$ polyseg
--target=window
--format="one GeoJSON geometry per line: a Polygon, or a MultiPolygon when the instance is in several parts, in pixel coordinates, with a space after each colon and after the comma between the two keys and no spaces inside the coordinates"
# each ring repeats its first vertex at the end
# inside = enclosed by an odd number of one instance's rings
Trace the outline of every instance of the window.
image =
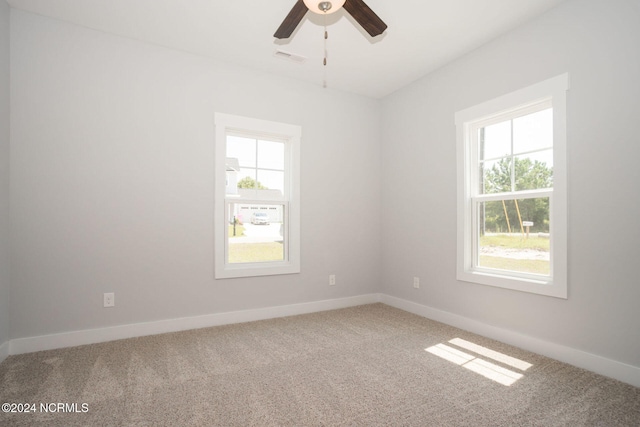
{"type": "Polygon", "coordinates": [[[300,272],[300,232],[299,149],[301,130],[298,126],[217,113],[215,117],[216,133],[216,168],[215,219],[215,278],[226,278],[296,273],[300,272]]]}
{"type": "Polygon", "coordinates": [[[459,280],[563,298],[567,298],[566,231],[566,94],[569,75],[565,74],[456,113],[458,149],[458,249],[457,276],[459,280]]]}

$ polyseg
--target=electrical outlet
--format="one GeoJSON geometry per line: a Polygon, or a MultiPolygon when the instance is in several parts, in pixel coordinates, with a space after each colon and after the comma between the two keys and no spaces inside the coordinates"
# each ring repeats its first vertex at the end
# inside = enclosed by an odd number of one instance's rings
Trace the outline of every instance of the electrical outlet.
{"type": "Polygon", "coordinates": [[[332,285],[336,285],[336,277],[333,273],[332,275],[329,275],[329,285],[334,286],[332,285]]]}
{"type": "Polygon", "coordinates": [[[103,296],[103,303],[104,307],[114,307],[115,305],[115,294],[113,293],[104,293],[103,296]]]}
{"type": "Polygon", "coordinates": [[[417,289],[420,287],[420,281],[419,277],[414,277],[413,280],[413,287],[417,289]]]}

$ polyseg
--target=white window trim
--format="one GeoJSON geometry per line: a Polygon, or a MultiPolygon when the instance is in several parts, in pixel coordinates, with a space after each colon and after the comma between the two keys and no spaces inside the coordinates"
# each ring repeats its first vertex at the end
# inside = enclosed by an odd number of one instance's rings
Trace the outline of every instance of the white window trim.
{"type": "Polygon", "coordinates": [[[215,278],[218,279],[300,273],[300,152],[301,130],[300,126],[220,113],[215,113],[215,172],[214,237],[215,278]],[[288,202],[285,202],[285,227],[284,234],[286,245],[286,261],[269,262],[228,264],[226,259],[227,247],[227,231],[228,221],[225,204],[226,188],[226,138],[228,133],[243,133],[286,141],[288,148],[285,152],[285,168],[289,168],[289,179],[286,188],[288,202]]]}
{"type": "MultiPolygon", "coordinates": [[[[457,137],[457,159],[458,169],[457,186],[458,202],[457,225],[457,280],[567,299],[568,295],[567,284],[567,173],[566,142],[566,93],[569,88],[569,77],[566,73],[461,111],[455,114],[457,137]],[[529,275],[478,268],[473,268],[474,245],[473,240],[471,191],[474,178],[468,171],[472,157],[470,128],[480,122],[487,123],[499,116],[516,109],[539,103],[551,98],[553,107],[553,140],[554,170],[552,200],[550,209],[552,270],[550,278],[538,279],[529,275]]],[[[539,194],[544,195],[545,190],[539,194]]]]}

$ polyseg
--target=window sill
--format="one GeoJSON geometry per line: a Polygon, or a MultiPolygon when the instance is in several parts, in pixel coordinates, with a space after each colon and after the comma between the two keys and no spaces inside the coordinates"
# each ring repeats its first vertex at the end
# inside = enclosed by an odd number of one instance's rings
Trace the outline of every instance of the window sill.
{"type": "Polygon", "coordinates": [[[243,264],[230,265],[226,265],[216,271],[215,278],[220,279],[267,276],[276,275],[296,274],[300,273],[300,267],[301,266],[289,263],[271,263],[267,264],[263,263],[241,263],[243,264]]]}
{"type": "Polygon", "coordinates": [[[471,270],[467,271],[459,271],[456,278],[461,281],[502,288],[512,290],[531,293],[565,299],[567,299],[567,290],[565,284],[555,282],[551,279],[543,277],[539,279],[528,277],[516,277],[510,274],[502,274],[498,271],[492,271],[471,270]]]}

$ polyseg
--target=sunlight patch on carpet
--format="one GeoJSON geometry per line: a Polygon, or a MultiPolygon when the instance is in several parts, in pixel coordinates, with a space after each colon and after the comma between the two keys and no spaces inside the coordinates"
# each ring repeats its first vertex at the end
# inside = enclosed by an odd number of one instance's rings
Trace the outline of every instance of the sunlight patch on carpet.
{"type": "Polygon", "coordinates": [[[520,370],[525,371],[533,365],[527,362],[507,355],[490,349],[468,341],[456,337],[448,342],[462,348],[463,348],[492,359],[520,370]]]}
{"type": "MultiPolygon", "coordinates": [[[[498,365],[443,343],[424,349],[430,353],[485,377],[498,383],[509,387],[525,375],[498,365]]],[[[526,370],[532,366],[530,363],[521,360],[473,343],[459,338],[456,338],[449,341],[449,343],[488,358],[522,371],[526,370]]]]}

